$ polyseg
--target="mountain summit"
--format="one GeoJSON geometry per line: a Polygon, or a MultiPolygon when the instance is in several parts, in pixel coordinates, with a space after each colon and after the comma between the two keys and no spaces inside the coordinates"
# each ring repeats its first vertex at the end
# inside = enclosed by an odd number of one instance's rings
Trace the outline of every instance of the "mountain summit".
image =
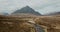
{"type": "Polygon", "coordinates": [[[29,14],[37,15],[41,15],[41,14],[35,11],[35,10],[28,6],[22,8],[18,10],[17,10],[11,14],[22,13],[23,13],[26,14],[24,13],[29,14]]]}

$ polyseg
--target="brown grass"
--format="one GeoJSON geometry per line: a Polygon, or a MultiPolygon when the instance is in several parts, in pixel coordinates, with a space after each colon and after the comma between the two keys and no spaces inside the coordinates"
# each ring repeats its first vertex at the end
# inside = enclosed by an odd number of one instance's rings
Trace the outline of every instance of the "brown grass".
{"type": "Polygon", "coordinates": [[[47,29],[47,32],[60,32],[60,17],[58,16],[45,16],[33,17],[16,17],[12,16],[14,17],[10,16],[0,16],[0,32],[37,32],[33,30],[35,30],[33,26],[34,25],[32,25],[28,23],[26,23],[30,20],[28,19],[33,19],[34,23],[35,21],[37,25],[38,23],[39,25],[47,29]],[[24,18],[25,20],[23,20],[24,18]],[[5,20],[4,21],[4,19],[5,19],[5,20]],[[28,20],[26,20],[26,19],[27,19],[28,20]],[[46,28],[46,27],[47,27],[48,28],[46,28]]]}

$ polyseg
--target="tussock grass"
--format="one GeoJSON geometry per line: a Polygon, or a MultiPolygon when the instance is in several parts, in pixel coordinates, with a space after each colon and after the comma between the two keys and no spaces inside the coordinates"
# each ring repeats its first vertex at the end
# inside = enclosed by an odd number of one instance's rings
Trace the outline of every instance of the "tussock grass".
{"type": "MultiPolygon", "coordinates": [[[[36,32],[33,26],[34,25],[32,25],[28,23],[26,23],[30,20],[28,19],[33,19],[33,21],[37,24],[38,24],[43,27],[44,26],[46,26],[47,28],[47,32],[60,32],[60,17],[58,16],[50,16],[52,17],[48,16],[44,16],[34,17],[18,17],[6,16],[0,16],[0,32],[36,32]],[[25,20],[21,20],[24,19],[25,19],[25,20]],[[5,19],[5,20],[4,21],[4,19],[5,19]],[[7,19],[7,20],[6,21],[6,19],[7,19]],[[9,19],[10,19],[10,20],[9,21],[9,19]],[[11,20],[12,19],[14,20],[11,20]],[[18,19],[19,19],[19,20],[18,21],[18,19]],[[27,19],[28,20],[26,20],[26,19],[27,19]]],[[[44,28],[45,28],[46,27],[44,27],[44,28]]]]}

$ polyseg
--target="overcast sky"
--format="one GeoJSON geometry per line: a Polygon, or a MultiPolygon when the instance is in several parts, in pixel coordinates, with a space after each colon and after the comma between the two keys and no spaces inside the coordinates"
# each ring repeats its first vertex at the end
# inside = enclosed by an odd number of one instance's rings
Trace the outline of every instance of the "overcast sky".
{"type": "Polygon", "coordinates": [[[36,11],[41,12],[39,13],[44,14],[52,12],[56,12],[60,11],[60,0],[0,0],[0,12],[6,12],[11,13],[18,9],[22,9],[21,8],[26,6],[27,5],[31,7],[36,11]]]}

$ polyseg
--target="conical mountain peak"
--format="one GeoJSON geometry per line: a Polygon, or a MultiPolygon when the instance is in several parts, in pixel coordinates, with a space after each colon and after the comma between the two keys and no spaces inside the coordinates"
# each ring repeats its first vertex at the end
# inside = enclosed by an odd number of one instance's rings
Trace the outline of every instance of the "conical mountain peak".
{"type": "Polygon", "coordinates": [[[20,9],[15,11],[13,14],[20,13],[20,14],[22,13],[26,14],[24,13],[29,14],[40,15],[41,15],[41,14],[35,11],[35,10],[28,6],[26,6],[20,9]]]}
{"type": "Polygon", "coordinates": [[[27,6],[25,7],[29,8],[31,7],[27,6]]]}

